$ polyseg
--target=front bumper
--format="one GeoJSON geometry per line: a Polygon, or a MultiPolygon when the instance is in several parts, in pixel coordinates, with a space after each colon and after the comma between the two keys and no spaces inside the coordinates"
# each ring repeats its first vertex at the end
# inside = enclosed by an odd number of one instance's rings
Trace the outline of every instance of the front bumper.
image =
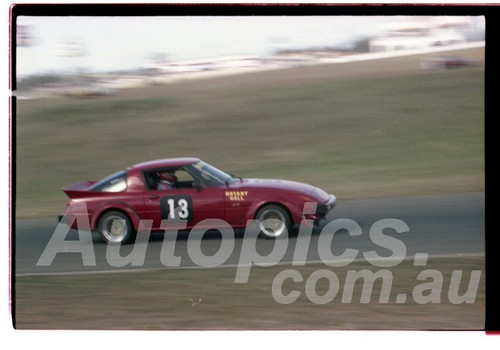
{"type": "Polygon", "coordinates": [[[335,207],[336,203],[336,197],[332,194],[330,194],[327,200],[323,203],[316,203],[314,210],[308,211],[304,208],[303,219],[306,219],[306,225],[308,221],[312,226],[319,226],[319,221],[326,218],[327,214],[335,207]]]}
{"type": "Polygon", "coordinates": [[[328,199],[325,203],[317,205],[315,215],[316,215],[318,219],[324,219],[328,213],[329,212],[333,209],[336,203],[336,197],[332,194],[330,194],[328,199]]]}

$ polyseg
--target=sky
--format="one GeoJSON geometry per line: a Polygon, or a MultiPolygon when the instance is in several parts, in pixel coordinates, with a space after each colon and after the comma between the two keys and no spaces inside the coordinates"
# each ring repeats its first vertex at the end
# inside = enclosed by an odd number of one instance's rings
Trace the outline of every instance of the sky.
{"type": "Polygon", "coordinates": [[[31,45],[17,48],[17,70],[18,76],[48,72],[66,71],[113,71],[142,67],[152,56],[162,56],[169,60],[188,60],[230,55],[267,55],[281,49],[303,48],[342,45],[363,37],[377,35],[387,29],[388,21],[404,21],[405,17],[356,17],[340,16],[310,17],[306,16],[258,17],[249,16],[237,17],[52,17],[21,16],[17,18],[18,25],[28,26],[32,37],[31,45]],[[73,46],[63,45],[71,42],[73,46]]]}

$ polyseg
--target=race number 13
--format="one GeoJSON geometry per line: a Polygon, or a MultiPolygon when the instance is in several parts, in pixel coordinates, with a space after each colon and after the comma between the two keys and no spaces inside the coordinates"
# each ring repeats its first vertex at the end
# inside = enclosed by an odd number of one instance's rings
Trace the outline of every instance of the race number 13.
{"type": "Polygon", "coordinates": [[[167,196],[162,198],[160,203],[161,209],[162,219],[177,219],[191,221],[193,216],[192,207],[192,200],[190,196],[178,195],[180,196],[167,196]]]}

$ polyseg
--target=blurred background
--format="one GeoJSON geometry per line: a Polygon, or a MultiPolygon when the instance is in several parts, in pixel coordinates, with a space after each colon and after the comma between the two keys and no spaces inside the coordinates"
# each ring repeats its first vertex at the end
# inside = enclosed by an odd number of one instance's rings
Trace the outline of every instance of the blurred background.
{"type": "Polygon", "coordinates": [[[372,52],[384,52],[413,49],[423,49],[484,40],[485,30],[484,17],[434,17],[386,16],[352,17],[348,16],[326,17],[213,17],[51,17],[19,16],[17,23],[17,75],[20,92],[19,96],[25,98],[57,94],[93,94],[110,93],[115,89],[155,82],[168,82],[181,78],[200,76],[201,72],[221,73],[266,69],[293,65],[335,62],[341,56],[372,52]]]}
{"type": "Polygon", "coordinates": [[[319,186],[343,199],[483,190],[483,144],[484,54],[485,23],[483,17],[331,16],[327,17],[51,17],[19,16],[17,20],[16,73],[17,80],[16,147],[16,216],[56,216],[64,207],[66,198],[60,188],[74,182],[99,179],[135,163],[158,158],[189,156],[199,157],[223,170],[244,177],[288,178],[319,186]]]}

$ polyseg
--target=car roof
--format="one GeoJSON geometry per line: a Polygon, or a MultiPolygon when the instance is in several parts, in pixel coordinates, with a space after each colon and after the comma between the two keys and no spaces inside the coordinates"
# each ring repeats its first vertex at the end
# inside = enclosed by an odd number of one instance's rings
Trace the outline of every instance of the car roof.
{"type": "Polygon", "coordinates": [[[154,169],[170,167],[174,167],[183,166],[195,163],[201,160],[197,158],[188,157],[184,158],[171,158],[154,160],[140,163],[134,165],[130,168],[137,170],[142,171],[150,169],[154,169]]]}

